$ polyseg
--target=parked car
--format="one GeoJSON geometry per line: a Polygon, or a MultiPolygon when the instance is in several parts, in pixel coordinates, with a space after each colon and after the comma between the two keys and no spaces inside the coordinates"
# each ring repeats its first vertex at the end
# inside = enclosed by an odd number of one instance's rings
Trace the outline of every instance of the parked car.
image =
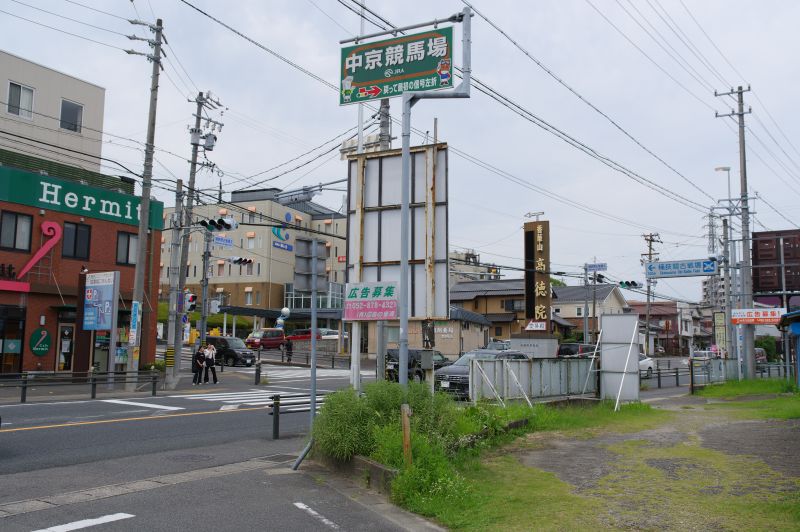
{"type": "Polygon", "coordinates": [[[651,378],[655,368],[655,360],[649,357],[640,352],[639,357],[639,371],[645,373],[646,378],[651,378]]]}
{"type": "Polygon", "coordinates": [[[762,348],[754,348],[754,355],[756,364],[766,364],[768,361],[766,351],[762,348]]]}
{"type": "MultiPolygon", "coordinates": [[[[436,350],[409,349],[408,380],[415,382],[422,382],[425,380],[424,371],[421,367],[423,352],[430,351],[432,355],[435,370],[452,364],[446,357],[436,350]]],[[[397,382],[399,381],[399,373],[398,369],[399,363],[399,349],[388,349],[386,356],[386,376],[387,380],[397,382]]]]}
{"type": "MultiPolygon", "coordinates": [[[[291,339],[294,343],[294,341],[311,340],[311,328],[306,328],[304,329],[296,329],[286,336],[287,339],[291,339]]],[[[317,333],[317,339],[321,339],[322,335],[322,329],[318,328],[317,333]]]]}
{"type": "Polygon", "coordinates": [[[215,364],[220,365],[235,366],[241,364],[249,367],[253,365],[255,361],[255,355],[240,338],[225,336],[207,336],[206,341],[215,347],[216,353],[215,364]]]}
{"type": "Polygon", "coordinates": [[[590,357],[594,354],[595,348],[594,344],[576,343],[564,343],[558,346],[557,357],[560,358],[586,358],[590,357]]]}
{"type": "Polygon", "coordinates": [[[286,338],[283,329],[275,328],[264,328],[253,332],[245,339],[246,346],[252,349],[269,349],[282,348],[286,338]]]}
{"type": "Polygon", "coordinates": [[[510,350],[499,350],[479,349],[464,354],[452,364],[435,371],[435,383],[434,387],[435,391],[442,391],[450,393],[459,398],[469,398],[469,366],[470,360],[475,358],[489,360],[516,360],[529,359],[529,357],[520,351],[510,350]]]}
{"type": "Polygon", "coordinates": [[[484,349],[508,350],[511,349],[510,341],[498,340],[491,340],[484,349]]]}

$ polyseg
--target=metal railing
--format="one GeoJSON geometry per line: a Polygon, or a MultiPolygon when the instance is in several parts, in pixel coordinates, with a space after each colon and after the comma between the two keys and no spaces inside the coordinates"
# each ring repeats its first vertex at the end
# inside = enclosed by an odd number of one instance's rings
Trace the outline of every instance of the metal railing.
{"type": "MultiPolygon", "coordinates": [[[[307,394],[277,394],[270,397],[271,401],[266,404],[265,408],[269,409],[269,415],[272,416],[272,439],[277,440],[280,436],[280,414],[309,412],[311,409],[311,396],[307,394]]],[[[318,411],[325,399],[325,394],[318,394],[316,397],[316,408],[318,411]]]]}
{"type": "Polygon", "coordinates": [[[88,386],[91,399],[96,399],[98,384],[109,390],[114,390],[118,384],[139,384],[138,391],[147,387],[153,396],[157,395],[159,371],[111,372],[88,371],[77,373],[31,373],[3,374],[0,380],[0,392],[6,389],[15,388],[20,388],[20,402],[26,404],[29,390],[34,389],[52,387],[67,387],[88,386]]]}
{"type": "MultiPolygon", "coordinates": [[[[284,350],[274,349],[256,350],[256,360],[260,360],[263,362],[280,362],[288,365],[304,367],[310,367],[310,351],[300,351],[294,350],[290,355],[284,350]]],[[[318,352],[316,358],[318,367],[333,368],[339,367],[345,369],[350,368],[350,358],[349,354],[342,354],[318,352]]]]}

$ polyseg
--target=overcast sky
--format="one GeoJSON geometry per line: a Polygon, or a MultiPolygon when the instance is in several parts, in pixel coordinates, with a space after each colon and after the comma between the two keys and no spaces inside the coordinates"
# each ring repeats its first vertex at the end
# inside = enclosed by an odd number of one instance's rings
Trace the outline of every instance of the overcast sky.
{"type": "MultiPolygon", "coordinates": [[[[486,84],[589,147],[664,188],[706,207],[727,195],[726,175],[713,168],[730,165],[733,190],[739,192],[738,140],[732,119],[715,118],[714,111],[729,113],[733,100],[714,97],[713,90],[726,91],[733,85],[753,85],[744,100],[754,111],[748,117],[748,183],[766,200],[755,202],[756,219],[771,230],[792,228],[800,218],[800,126],[797,120],[797,98],[800,3],[793,1],[570,0],[523,2],[475,0],[474,6],[550,70],[673,169],[656,159],[541,69],[479,16],[473,18],[473,74],[486,84]]],[[[559,140],[485,95],[475,92],[470,100],[423,101],[413,109],[413,127],[432,134],[434,117],[438,117],[440,139],[507,174],[502,177],[450,153],[450,249],[474,248],[485,262],[521,266],[523,215],[540,210],[551,223],[553,269],[577,273],[584,262],[607,262],[613,279],[644,281],[639,255],[645,250],[643,232],[659,232],[664,243],[656,246],[664,261],[708,256],[704,214],[655,192],[559,140]],[[510,179],[508,175],[601,212],[595,213],[550,198],[510,179]]],[[[4,11],[124,49],[146,50],[144,45],[108,31],[145,36],[144,28],[76,4],[83,4],[123,18],[162,19],[169,44],[159,98],[156,145],[181,157],[157,151],[156,178],[188,177],[189,137],[187,130],[195,106],[186,99],[208,89],[229,108],[220,119],[226,124],[210,158],[225,175],[203,172],[198,178],[202,188],[217,188],[221,179],[226,193],[318,156],[324,149],[248,181],[242,180],[317,146],[356,125],[356,106],[339,107],[336,92],[176,0],[23,0],[27,4],[61,15],[57,17],[11,0],[0,0],[4,11]],[[71,22],[66,16],[98,27],[71,22]]],[[[151,69],[144,59],[0,13],[0,48],[106,88],[105,132],[144,141],[151,69]]],[[[358,33],[359,17],[341,4],[360,9],[349,0],[227,1],[192,0],[193,4],[325,80],[338,84],[339,40],[358,33]]],[[[371,0],[368,6],[397,26],[449,16],[465,6],[457,0],[371,0]]],[[[345,177],[346,166],[334,152],[263,185],[291,188],[345,177]]],[[[103,153],[141,172],[143,155],[136,145],[106,135],[103,153]]],[[[656,291],[693,301],[701,298],[698,279],[660,281],[656,291]]],[[[318,201],[338,210],[343,192],[327,192],[318,201]]],[[[158,188],[155,195],[170,205],[175,199],[158,188]]],[[[460,30],[457,26],[456,64],[460,65],[460,30]]],[[[399,99],[392,99],[392,113],[399,117],[399,99]]],[[[378,31],[367,22],[366,32],[378,31]]]]}

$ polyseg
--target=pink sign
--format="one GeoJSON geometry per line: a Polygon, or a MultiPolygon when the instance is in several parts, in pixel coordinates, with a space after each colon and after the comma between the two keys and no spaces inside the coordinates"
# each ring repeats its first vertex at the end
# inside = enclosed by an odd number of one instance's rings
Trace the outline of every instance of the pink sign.
{"type": "Polygon", "coordinates": [[[389,320],[397,319],[397,300],[346,300],[344,308],[344,321],[366,321],[389,320]]]}

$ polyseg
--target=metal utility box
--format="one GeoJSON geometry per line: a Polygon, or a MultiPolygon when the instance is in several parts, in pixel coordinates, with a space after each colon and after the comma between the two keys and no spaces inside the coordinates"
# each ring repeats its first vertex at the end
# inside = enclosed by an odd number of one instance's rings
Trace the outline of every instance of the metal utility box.
{"type": "Polygon", "coordinates": [[[421,369],[426,370],[434,370],[433,351],[426,350],[422,350],[420,353],[420,365],[421,369]]]}

